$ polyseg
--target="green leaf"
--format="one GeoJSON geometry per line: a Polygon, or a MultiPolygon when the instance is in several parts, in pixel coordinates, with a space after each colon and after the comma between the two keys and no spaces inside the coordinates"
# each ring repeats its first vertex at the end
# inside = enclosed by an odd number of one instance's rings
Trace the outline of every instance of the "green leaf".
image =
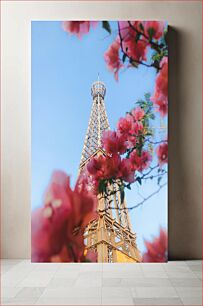
{"type": "Polygon", "coordinates": [[[140,177],[137,177],[136,180],[140,185],[142,185],[142,181],[140,177]]]}
{"type": "Polygon", "coordinates": [[[158,182],[158,186],[159,185],[162,179],[162,177],[158,177],[157,184],[158,182]]]}
{"type": "Polygon", "coordinates": [[[145,95],[144,95],[146,100],[149,101],[150,97],[150,93],[145,93],[145,95]]]}
{"type": "Polygon", "coordinates": [[[130,190],[131,190],[131,187],[130,182],[127,186],[126,184],[126,188],[130,190]]]}
{"type": "Polygon", "coordinates": [[[125,52],[122,57],[123,64],[125,62],[127,55],[125,52]]]}
{"type": "Polygon", "coordinates": [[[168,32],[166,28],[164,32],[164,38],[163,36],[165,44],[167,45],[168,41],[168,32]]]}
{"type": "Polygon", "coordinates": [[[150,119],[154,120],[155,118],[155,116],[152,112],[149,116],[150,119]]]}
{"type": "Polygon", "coordinates": [[[144,28],[142,23],[139,24],[140,29],[144,32],[144,28]]]}
{"type": "Polygon", "coordinates": [[[98,188],[100,193],[104,193],[106,191],[107,183],[105,180],[101,180],[99,183],[99,187],[98,188]]]}
{"type": "Polygon", "coordinates": [[[130,64],[131,63],[133,67],[137,68],[139,65],[136,61],[132,60],[130,60],[130,64]]]}
{"type": "Polygon", "coordinates": [[[135,39],[136,44],[140,38],[141,34],[139,33],[137,33],[135,39]]]}
{"type": "Polygon", "coordinates": [[[149,28],[148,31],[149,37],[151,41],[155,33],[154,28],[149,28]]]}
{"type": "Polygon", "coordinates": [[[111,33],[111,29],[110,25],[108,21],[102,21],[102,26],[110,35],[111,33]]]}
{"type": "Polygon", "coordinates": [[[121,191],[120,192],[121,203],[125,202],[124,201],[125,194],[123,190],[121,191]]]}
{"type": "MultiPolygon", "coordinates": [[[[153,63],[156,68],[159,69],[159,63],[161,63],[157,60],[155,60],[154,63],[153,63]]],[[[158,69],[158,71],[159,71],[159,70],[158,69]]]]}

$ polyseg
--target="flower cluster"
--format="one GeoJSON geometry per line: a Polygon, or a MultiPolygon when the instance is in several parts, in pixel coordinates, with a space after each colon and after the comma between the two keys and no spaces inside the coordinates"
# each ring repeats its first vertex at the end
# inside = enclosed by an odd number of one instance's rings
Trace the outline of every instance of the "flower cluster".
{"type": "Polygon", "coordinates": [[[165,230],[161,228],[159,236],[154,238],[153,241],[150,242],[145,240],[146,251],[143,255],[143,262],[167,262],[168,259],[167,250],[168,239],[167,234],[165,230]]]}
{"type": "Polygon", "coordinates": [[[70,34],[71,34],[77,35],[78,38],[80,38],[85,34],[87,34],[90,30],[91,24],[94,28],[96,26],[98,22],[94,21],[64,21],[63,23],[63,27],[64,31],[70,34]]]}
{"type": "Polygon", "coordinates": [[[161,60],[160,64],[160,68],[161,68],[156,78],[156,81],[154,94],[152,98],[150,99],[153,101],[154,105],[158,107],[158,111],[159,111],[161,116],[163,117],[167,115],[168,111],[168,59],[169,58],[165,57],[161,60]]]}
{"type": "Polygon", "coordinates": [[[108,68],[110,71],[114,72],[115,79],[118,80],[118,75],[119,69],[123,67],[122,61],[120,60],[119,53],[120,47],[120,43],[119,39],[116,39],[109,47],[107,51],[105,52],[104,57],[106,63],[108,68]]]}
{"type": "Polygon", "coordinates": [[[105,53],[104,57],[109,70],[114,72],[115,79],[118,80],[118,75],[119,69],[123,67],[126,58],[128,58],[130,65],[127,67],[134,66],[136,67],[140,64],[142,64],[147,61],[147,52],[149,48],[153,45],[154,49],[159,48],[157,42],[162,36],[163,38],[165,24],[164,22],[152,21],[143,21],[145,22],[137,21],[119,21],[118,24],[118,28],[119,34],[115,41],[113,42],[105,53]],[[121,52],[123,55],[123,60],[121,60],[121,52]]]}
{"type": "Polygon", "coordinates": [[[101,180],[118,179],[122,179],[127,182],[131,183],[135,181],[135,171],[132,167],[129,159],[123,158],[122,160],[119,154],[113,154],[112,156],[108,155],[102,155],[94,157],[91,159],[87,166],[87,171],[88,169],[89,174],[93,176],[98,187],[99,185],[99,181],[101,180]]]}
{"type": "Polygon", "coordinates": [[[97,217],[96,208],[97,203],[96,198],[86,191],[84,186],[76,184],[74,191],[70,187],[69,177],[63,171],[56,171],[53,175],[49,186],[45,194],[44,205],[32,213],[32,261],[37,262],[79,262],[94,258],[96,262],[96,258],[95,255],[88,251],[85,257],[84,253],[85,249],[84,240],[84,229],[89,222],[97,217]]]}
{"type": "Polygon", "coordinates": [[[121,21],[120,23],[119,21],[119,26],[121,46],[123,50],[127,54],[129,58],[134,60],[137,61],[146,61],[146,55],[148,46],[148,42],[145,37],[140,35],[139,39],[136,39],[137,35],[141,30],[139,26],[143,24],[139,21],[130,22],[126,21],[121,21]]]}
{"type": "Polygon", "coordinates": [[[148,151],[144,150],[141,144],[140,147],[140,138],[144,138],[145,132],[144,122],[145,114],[144,110],[141,107],[137,107],[129,113],[127,113],[125,117],[120,119],[117,124],[117,131],[104,131],[102,139],[102,148],[105,154],[98,155],[92,158],[87,165],[87,170],[89,177],[93,179],[97,192],[99,191],[100,181],[109,180],[120,180],[132,184],[136,179],[136,171],[141,172],[149,167],[152,158],[148,151]]]}

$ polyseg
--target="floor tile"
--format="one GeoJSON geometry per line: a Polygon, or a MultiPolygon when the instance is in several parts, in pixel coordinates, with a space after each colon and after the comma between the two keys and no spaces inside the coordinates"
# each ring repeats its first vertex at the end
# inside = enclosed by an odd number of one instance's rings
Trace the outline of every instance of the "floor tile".
{"type": "Polygon", "coordinates": [[[175,271],[167,271],[167,274],[169,278],[188,278],[186,279],[191,278],[197,278],[197,276],[192,271],[190,272],[177,271],[173,270],[175,271]]]}
{"type": "Polygon", "coordinates": [[[202,264],[202,260],[186,260],[185,263],[190,266],[193,265],[197,265],[202,264]]]}
{"type": "Polygon", "coordinates": [[[46,287],[49,283],[50,281],[53,277],[54,273],[50,273],[46,272],[48,273],[36,273],[30,274],[20,282],[18,283],[18,287],[46,287]]]}
{"type": "Polygon", "coordinates": [[[133,299],[130,297],[112,297],[114,298],[110,297],[106,298],[107,297],[102,297],[102,305],[114,305],[118,306],[122,305],[122,306],[126,305],[127,306],[134,305],[133,299]]]}
{"type": "Polygon", "coordinates": [[[197,272],[202,272],[202,265],[200,264],[196,264],[198,265],[193,265],[189,266],[189,269],[193,271],[194,273],[194,271],[197,272]]]}
{"type": "Polygon", "coordinates": [[[104,264],[98,263],[82,263],[81,266],[80,270],[83,271],[88,271],[86,272],[95,271],[102,271],[102,265],[104,264]]]}
{"type": "Polygon", "coordinates": [[[76,278],[68,278],[62,277],[64,278],[58,278],[54,277],[48,284],[46,288],[51,288],[49,289],[54,288],[54,289],[61,288],[65,288],[74,286],[76,282],[76,278]]]}
{"type": "Polygon", "coordinates": [[[8,287],[12,287],[16,286],[24,279],[30,274],[33,269],[33,267],[29,264],[24,265],[21,261],[20,263],[19,263],[11,269],[3,274],[1,279],[2,281],[3,286],[8,287]]]}
{"type": "Polygon", "coordinates": [[[13,268],[13,265],[3,265],[2,264],[0,273],[3,274],[7,272],[13,268]]]}
{"type": "Polygon", "coordinates": [[[1,297],[4,299],[8,298],[12,298],[16,296],[21,289],[22,288],[10,287],[2,287],[1,290],[1,297]]]}
{"type": "Polygon", "coordinates": [[[94,278],[84,279],[85,278],[81,279],[80,278],[76,280],[75,285],[75,286],[80,287],[92,287],[90,288],[100,287],[101,289],[102,284],[102,280],[101,278],[97,278],[93,279],[94,278]]]}
{"type": "Polygon", "coordinates": [[[41,287],[26,287],[24,288],[20,288],[20,291],[17,293],[16,298],[35,298],[35,297],[39,298],[42,294],[45,288],[41,287]]]}
{"type": "Polygon", "coordinates": [[[14,298],[10,299],[7,301],[4,302],[6,303],[2,305],[14,305],[12,306],[16,305],[14,306],[19,305],[25,305],[27,306],[34,305],[38,299],[37,297],[31,297],[27,298],[14,298]]]}
{"type": "Polygon", "coordinates": [[[133,297],[147,298],[151,298],[168,297],[172,298],[173,297],[179,297],[176,291],[173,287],[135,287],[137,288],[133,289],[133,297]]]}
{"type": "Polygon", "coordinates": [[[123,285],[122,281],[124,280],[121,278],[104,278],[103,276],[102,281],[102,287],[122,287],[123,285]]]}
{"type": "Polygon", "coordinates": [[[117,298],[131,297],[131,292],[130,288],[118,287],[102,287],[102,299],[105,298],[105,299],[110,298],[115,298],[119,299],[117,298]]]}
{"type": "Polygon", "coordinates": [[[167,263],[160,263],[162,264],[158,263],[141,263],[140,265],[142,270],[145,271],[151,272],[160,271],[164,271],[164,267],[167,266],[167,263]]]}
{"type": "Polygon", "coordinates": [[[191,270],[189,266],[185,265],[177,265],[179,264],[175,265],[175,264],[173,265],[165,265],[163,269],[167,272],[174,272],[172,271],[179,272],[184,272],[191,273],[191,270]]]}
{"type": "Polygon", "coordinates": [[[183,302],[178,298],[133,298],[134,304],[135,305],[148,305],[152,306],[161,305],[183,305],[183,302]]]}
{"type": "Polygon", "coordinates": [[[143,271],[134,271],[130,270],[132,271],[113,271],[115,272],[109,271],[103,271],[102,276],[104,278],[140,278],[144,277],[144,275],[143,271]]]}
{"type": "Polygon", "coordinates": [[[72,278],[70,279],[77,278],[79,276],[80,270],[77,271],[73,270],[63,269],[59,269],[59,271],[58,269],[54,275],[54,277],[61,278],[72,278]]]}
{"type": "Polygon", "coordinates": [[[200,279],[198,278],[170,278],[169,280],[171,283],[173,287],[200,287],[202,283],[200,279]]]}
{"type": "Polygon", "coordinates": [[[168,276],[167,272],[163,271],[147,271],[147,270],[143,272],[143,276],[146,278],[162,278],[160,279],[168,278],[168,276]]]}
{"type": "Polygon", "coordinates": [[[184,297],[189,297],[187,298],[196,297],[202,297],[202,287],[176,287],[175,289],[178,294],[181,298],[184,297]]]}
{"type": "Polygon", "coordinates": [[[191,306],[199,305],[203,305],[203,302],[201,297],[182,297],[181,299],[183,303],[183,305],[191,305],[189,306],[193,305],[191,306]]]}
{"type": "Polygon", "coordinates": [[[167,278],[163,279],[157,278],[148,278],[144,277],[146,278],[140,278],[122,279],[121,282],[122,287],[170,287],[172,286],[170,280],[167,278]]]}
{"type": "Polygon", "coordinates": [[[69,297],[64,298],[60,297],[56,298],[40,297],[35,304],[36,305],[52,305],[56,306],[61,305],[82,305],[87,306],[92,305],[97,306],[101,305],[101,298],[99,298],[93,297],[95,298],[89,297],[84,298],[73,297],[75,298],[69,297]]]}
{"type": "Polygon", "coordinates": [[[92,297],[97,298],[101,297],[101,288],[96,287],[93,289],[90,287],[79,287],[73,286],[75,287],[52,289],[45,289],[41,297],[52,298],[73,298],[78,297],[83,298],[92,297]]]}
{"type": "Polygon", "coordinates": [[[193,271],[194,274],[197,278],[202,279],[202,272],[199,272],[193,271]]]}

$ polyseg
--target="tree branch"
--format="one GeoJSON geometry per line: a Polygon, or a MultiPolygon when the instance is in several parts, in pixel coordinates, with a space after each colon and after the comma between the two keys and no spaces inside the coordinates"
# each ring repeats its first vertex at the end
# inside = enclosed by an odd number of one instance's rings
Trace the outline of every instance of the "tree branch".
{"type": "Polygon", "coordinates": [[[151,38],[150,40],[150,37],[145,34],[145,33],[138,30],[132,25],[130,21],[128,21],[129,26],[138,34],[141,35],[147,39],[150,44],[156,48],[156,52],[157,50],[160,54],[161,44],[160,46],[157,42],[156,44],[151,38]]]}
{"type": "Polygon", "coordinates": [[[145,198],[143,198],[143,200],[135,205],[133,206],[120,208],[116,207],[112,207],[110,206],[107,208],[101,211],[102,212],[104,212],[110,209],[117,210],[132,210],[139,207],[140,206],[141,206],[147,201],[155,195],[158,194],[161,189],[167,185],[167,183],[163,183],[165,184],[160,185],[158,189],[147,197],[145,198]]]}
{"type": "Polygon", "coordinates": [[[121,49],[123,53],[130,61],[131,62],[136,62],[138,64],[145,65],[143,66],[150,67],[155,67],[156,69],[158,68],[153,65],[155,64],[147,64],[143,62],[133,58],[130,56],[129,55],[124,49],[123,46],[123,39],[121,33],[119,22],[118,21],[118,26],[119,36],[121,44],[121,49]]]}

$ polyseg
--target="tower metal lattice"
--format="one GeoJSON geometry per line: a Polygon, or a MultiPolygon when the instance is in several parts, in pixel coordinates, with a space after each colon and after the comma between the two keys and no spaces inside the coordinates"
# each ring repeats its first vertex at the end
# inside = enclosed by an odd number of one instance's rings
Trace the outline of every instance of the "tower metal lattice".
{"type": "MultiPolygon", "coordinates": [[[[85,237],[86,249],[94,250],[98,255],[98,262],[140,262],[140,254],[136,244],[136,235],[133,233],[128,212],[125,199],[121,202],[121,197],[119,192],[115,192],[109,199],[105,199],[102,195],[98,195],[98,209],[99,218],[89,223],[85,232],[85,237]],[[110,206],[114,206],[114,209],[109,209],[110,206]]],[[[94,82],[91,89],[91,93],[93,100],[91,113],[83,147],[79,170],[79,174],[88,162],[91,157],[97,155],[105,154],[101,148],[101,139],[103,131],[110,128],[105,108],[104,99],[106,92],[105,84],[98,79],[98,81],[94,82]]],[[[116,182],[114,185],[108,186],[112,190],[117,190],[118,188],[116,182]]]]}

